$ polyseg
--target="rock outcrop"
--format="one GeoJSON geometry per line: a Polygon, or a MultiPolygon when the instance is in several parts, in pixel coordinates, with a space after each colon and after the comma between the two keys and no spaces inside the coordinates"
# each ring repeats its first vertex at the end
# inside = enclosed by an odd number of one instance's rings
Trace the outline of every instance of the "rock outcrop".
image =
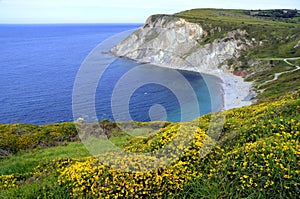
{"type": "MultiPolygon", "coordinates": [[[[226,60],[239,57],[241,50],[246,49],[250,43],[243,37],[247,34],[246,31],[236,30],[229,32],[220,39],[216,39],[211,43],[204,43],[205,40],[212,30],[204,30],[201,24],[191,23],[181,18],[165,15],[156,15],[148,18],[145,24],[112,49],[111,48],[111,53],[117,56],[130,58],[142,62],[151,63],[156,65],[208,73],[218,69],[226,60]]],[[[221,27],[214,27],[213,31],[221,31],[221,27]]]]}

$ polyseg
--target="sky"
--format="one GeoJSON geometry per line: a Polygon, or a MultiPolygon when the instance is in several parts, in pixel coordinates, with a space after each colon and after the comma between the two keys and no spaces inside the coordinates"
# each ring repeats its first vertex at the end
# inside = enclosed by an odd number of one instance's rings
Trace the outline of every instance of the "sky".
{"type": "Polygon", "coordinates": [[[143,23],[151,14],[171,14],[190,9],[197,8],[216,8],[249,9],[274,9],[278,8],[291,9],[300,9],[300,0],[217,0],[141,0],[0,0],[0,23],[143,23]]]}

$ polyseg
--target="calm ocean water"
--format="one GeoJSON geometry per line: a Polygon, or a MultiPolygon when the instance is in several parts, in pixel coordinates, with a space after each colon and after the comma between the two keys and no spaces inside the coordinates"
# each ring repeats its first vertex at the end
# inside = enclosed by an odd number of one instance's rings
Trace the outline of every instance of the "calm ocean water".
{"type": "MultiPolygon", "coordinates": [[[[56,122],[73,121],[72,108],[72,95],[73,87],[76,76],[81,64],[92,49],[93,49],[102,41],[118,33],[139,27],[139,24],[119,25],[115,24],[109,25],[100,24],[96,25],[0,25],[0,113],[0,123],[25,123],[42,124],[56,122]]],[[[157,84],[150,84],[142,86],[133,93],[129,105],[130,113],[133,119],[139,121],[150,121],[149,112],[150,107],[156,104],[160,104],[164,108],[167,113],[167,120],[172,121],[180,121],[180,104],[170,89],[157,84]]],[[[100,80],[96,93],[96,108],[98,119],[101,120],[106,119],[115,120],[111,110],[111,97],[115,86],[119,79],[128,71],[137,66],[137,63],[130,60],[122,59],[118,59],[112,63],[100,80]]],[[[197,96],[197,98],[200,103],[200,114],[211,112],[211,107],[212,103],[218,108],[221,103],[219,79],[207,75],[210,86],[214,89],[211,94],[216,99],[213,103],[210,98],[208,89],[201,75],[190,72],[180,71],[183,76],[189,81],[197,96]]],[[[169,73],[171,69],[152,67],[157,72],[163,74],[169,73]]],[[[189,115],[189,120],[197,117],[191,108],[189,115]]],[[[142,71],[139,77],[142,78],[148,73],[142,71]]],[[[176,82],[175,78],[168,81],[176,82]]]]}

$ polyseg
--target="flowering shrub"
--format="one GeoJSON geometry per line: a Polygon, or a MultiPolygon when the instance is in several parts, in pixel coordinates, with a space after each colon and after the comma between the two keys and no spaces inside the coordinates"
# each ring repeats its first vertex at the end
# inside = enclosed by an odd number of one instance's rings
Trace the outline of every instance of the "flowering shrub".
{"type": "Polygon", "coordinates": [[[222,159],[213,164],[208,173],[208,178],[213,178],[217,179],[221,176],[225,176],[226,180],[232,184],[240,194],[241,196],[245,197],[257,192],[270,197],[276,195],[280,195],[290,199],[299,192],[300,185],[298,179],[300,179],[300,146],[299,141],[286,139],[292,135],[286,134],[279,134],[267,139],[261,139],[253,143],[248,143],[241,147],[236,147],[235,149],[224,154],[222,159]]]}
{"type": "MultiPolygon", "coordinates": [[[[168,159],[160,159],[156,156],[148,156],[140,153],[129,156],[122,156],[113,153],[109,154],[101,154],[107,159],[111,160],[112,165],[108,166],[98,161],[98,158],[91,158],[82,162],[77,162],[64,170],[59,177],[58,182],[62,185],[70,188],[71,192],[74,197],[85,196],[89,195],[103,198],[108,197],[115,198],[134,197],[138,198],[145,197],[161,197],[166,193],[176,193],[181,189],[187,180],[194,176],[199,176],[203,175],[192,164],[200,160],[201,147],[210,141],[201,129],[194,127],[193,132],[195,132],[193,142],[184,151],[182,156],[176,157],[177,148],[171,146],[167,154],[170,157],[176,159],[169,165],[164,165],[162,161],[168,161],[168,159]],[[148,165],[144,171],[145,165],[148,165]],[[134,169],[139,168],[139,170],[134,169]]],[[[143,144],[129,146],[127,150],[137,151],[140,145],[139,151],[155,151],[165,147],[170,141],[167,136],[172,137],[178,133],[194,135],[188,131],[192,127],[177,124],[168,129],[164,129],[143,144]]],[[[184,146],[184,143],[176,143],[177,147],[181,145],[184,146]]]]}
{"type": "Polygon", "coordinates": [[[159,130],[154,134],[147,138],[138,137],[131,140],[124,148],[129,152],[135,152],[136,156],[116,156],[111,153],[101,155],[110,160],[106,164],[100,163],[96,157],[85,161],[81,161],[74,164],[62,171],[58,179],[60,186],[67,186],[73,197],[84,197],[91,196],[103,198],[141,198],[145,197],[154,198],[160,198],[170,195],[176,195],[185,186],[189,186],[188,182],[196,178],[202,181],[210,181],[227,183],[231,188],[232,194],[238,193],[240,197],[246,197],[258,193],[266,197],[274,197],[278,196],[291,197],[299,192],[299,181],[300,175],[299,170],[300,154],[299,135],[300,125],[298,113],[300,101],[294,96],[288,96],[278,102],[266,103],[227,111],[227,118],[219,144],[205,157],[206,153],[215,143],[203,130],[208,123],[207,116],[199,117],[199,127],[194,127],[197,122],[173,124],[159,130]],[[167,154],[176,157],[171,164],[160,167],[156,165],[157,159],[152,159],[144,154],[160,151],[171,147],[167,154]],[[136,171],[131,171],[137,164],[139,169],[147,165],[152,164],[159,169],[136,171]],[[186,137],[185,142],[177,142],[172,149],[172,143],[177,137],[182,134],[186,137]],[[187,146],[178,157],[173,154],[181,146],[187,146]],[[189,146],[185,145],[187,141],[190,141],[189,146]],[[115,165],[119,162],[125,165],[115,165]]]}
{"type": "MultiPolygon", "coordinates": [[[[279,101],[265,103],[233,110],[227,111],[227,118],[224,128],[224,134],[219,146],[217,146],[199,163],[203,176],[197,179],[200,183],[213,186],[218,183],[218,187],[208,188],[211,192],[215,192],[218,197],[242,197],[251,197],[256,198],[260,197],[267,198],[295,198],[300,192],[300,146],[299,142],[300,138],[300,117],[299,119],[300,107],[299,92],[285,97],[279,101]],[[220,187],[226,187],[225,191],[220,187]]],[[[195,185],[189,181],[184,189],[186,190],[195,185]]],[[[200,187],[196,187],[201,190],[206,188],[200,187]]]]}
{"type": "MultiPolygon", "coordinates": [[[[43,162],[31,172],[20,175],[6,173],[0,176],[0,190],[13,190],[32,179],[40,179],[49,175],[54,178],[56,188],[61,195],[68,193],[70,198],[163,198],[168,197],[189,198],[191,194],[195,198],[209,197],[214,198],[296,198],[300,193],[300,108],[300,91],[284,97],[278,101],[263,103],[237,109],[226,111],[226,120],[220,136],[213,139],[207,133],[211,126],[209,119],[210,115],[203,116],[190,122],[182,123],[172,123],[159,129],[148,137],[137,137],[129,141],[124,147],[124,152],[109,151],[94,157],[75,159],[65,158],[47,162],[43,162]],[[200,183],[199,187],[193,188],[195,180],[200,183]]],[[[0,127],[1,138],[4,141],[1,146],[7,146],[9,139],[16,139],[10,145],[27,147],[31,144],[23,144],[18,142],[20,136],[27,134],[20,131],[10,134],[3,132],[0,127]]],[[[49,135],[61,139],[64,134],[58,127],[55,131],[45,129],[43,135],[49,135]]],[[[29,143],[35,142],[30,137],[20,142],[29,143]]],[[[50,194],[52,187],[48,189],[50,194]]],[[[68,131],[67,135],[73,133],[68,131]]]]}
{"type": "Polygon", "coordinates": [[[95,159],[91,159],[84,162],[78,162],[63,171],[58,180],[59,184],[64,185],[70,189],[73,197],[86,196],[90,195],[95,197],[106,198],[123,198],[134,197],[138,198],[145,197],[161,197],[166,192],[180,190],[187,178],[194,174],[187,170],[188,167],[181,161],[176,164],[167,168],[162,168],[155,171],[141,172],[125,172],[110,168],[100,163],[95,159]]]}
{"type": "Polygon", "coordinates": [[[1,175],[0,178],[0,190],[3,189],[12,187],[16,187],[17,186],[16,183],[17,180],[13,174],[9,174],[11,175],[1,175]]]}
{"type": "MultiPolygon", "coordinates": [[[[0,124],[0,148],[2,151],[3,155],[14,154],[22,150],[30,150],[38,147],[51,146],[55,146],[67,141],[74,141],[78,140],[77,135],[75,124],[71,123],[61,123],[59,124],[51,124],[40,126],[31,125],[27,124],[0,124]]],[[[2,155],[0,152],[0,156],[2,155]]]]}

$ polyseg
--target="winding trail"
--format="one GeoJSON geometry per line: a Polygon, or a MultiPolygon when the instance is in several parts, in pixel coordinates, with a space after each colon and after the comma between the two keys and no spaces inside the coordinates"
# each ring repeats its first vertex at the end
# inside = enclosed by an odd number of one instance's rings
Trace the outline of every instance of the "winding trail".
{"type": "Polygon", "coordinates": [[[296,72],[294,71],[300,70],[300,66],[295,65],[287,61],[290,60],[296,60],[300,59],[300,57],[296,57],[294,58],[284,58],[283,61],[289,65],[292,66],[296,67],[296,69],[292,70],[290,70],[278,73],[275,73],[274,78],[272,80],[268,80],[263,83],[257,87],[259,88],[264,85],[271,82],[275,81],[282,75],[287,73],[296,72]]]}

